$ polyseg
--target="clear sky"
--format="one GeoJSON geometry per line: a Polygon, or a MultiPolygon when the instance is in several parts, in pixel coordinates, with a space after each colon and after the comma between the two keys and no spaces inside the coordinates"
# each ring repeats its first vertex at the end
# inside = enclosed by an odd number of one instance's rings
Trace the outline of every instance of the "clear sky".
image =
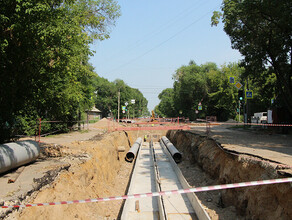
{"type": "Polygon", "coordinates": [[[178,68],[189,63],[190,59],[194,61],[199,65],[209,62],[215,62],[219,67],[225,63],[236,62],[242,59],[238,51],[232,49],[229,37],[224,33],[222,23],[216,27],[211,27],[211,18],[213,10],[220,10],[222,0],[118,0],[121,10],[122,15],[117,21],[116,26],[111,28],[110,39],[94,43],[90,49],[97,51],[90,61],[95,68],[95,72],[100,76],[106,78],[110,81],[117,79],[122,79],[127,85],[140,90],[148,101],[148,110],[153,110],[155,106],[159,104],[158,94],[164,89],[173,87],[173,83],[172,76],[178,68]]]}

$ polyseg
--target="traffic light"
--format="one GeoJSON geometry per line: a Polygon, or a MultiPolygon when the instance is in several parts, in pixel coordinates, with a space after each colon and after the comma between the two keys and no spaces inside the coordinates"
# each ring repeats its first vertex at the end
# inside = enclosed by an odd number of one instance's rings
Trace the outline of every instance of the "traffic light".
{"type": "Polygon", "coordinates": [[[244,91],[243,90],[239,90],[238,93],[238,98],[241,102],[243,99],[244,95],[244,91]]]}

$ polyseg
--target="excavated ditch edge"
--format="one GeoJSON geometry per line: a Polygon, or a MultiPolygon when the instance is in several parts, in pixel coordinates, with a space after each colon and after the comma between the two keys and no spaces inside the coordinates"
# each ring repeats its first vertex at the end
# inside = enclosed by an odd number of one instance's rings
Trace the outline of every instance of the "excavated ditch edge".
{"type": "MultiPolygon", "coordinates": [[[[167,136],[170,140],[179,150],[185,154],[189,154],[192,160],[200,166],[204,172],[208,173],[212,178],[217,180],[219,184],[233,183],[257,180],[279,178],[290,176],[291,174],[278,170],[278,166],[268,163],[272,161],[263,160],[259,157],[252,155],[241,154],[238,152],[229,152],[224,149],[214,140],[208,137],[201,136],[192,132],[182,131],[168,131],[167,136]]],[[[222,198],[225,206],[234,205],[238,214],[244,216],[248,219],[292,219],[292,211],[291,207],[292,199],[292,185],[288,183],[284,184],[277,184],[266,186],[249,187],[240,189],[222,190],[222,198]]]]}

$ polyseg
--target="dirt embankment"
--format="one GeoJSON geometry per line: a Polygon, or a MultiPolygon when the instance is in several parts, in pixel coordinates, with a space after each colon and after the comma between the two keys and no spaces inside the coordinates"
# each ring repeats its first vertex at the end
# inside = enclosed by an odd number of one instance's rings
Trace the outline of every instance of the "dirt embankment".
{"type": "MultiPolygon", "coordinates": [[[[205,137],[182,131],[169,131],[167,136],[172,142],[183,154],[184,160],[188,160],[192,164],[197,164],[219,184],[233,183],[258,180],[270,179],[287,177],[283,171],[281,165],[268,162],[261,159],[249,156],[226,152],[213,140],[205,137]]],[[[278,184],[223,190],[220,193],[220,207],[235,206],[238,214],[243,216],[247,219],[281,219],[285,220],[292,219],[292,188],[290,183],[278,184]]]]}
{"type": "MultiPolygon", "coordinates": [[[[89,141],[74,142],[65,146],[60,146],[59,150],[52,147],[51,151],[56,151],[56,153],[50,152],[50,156],[61,156],[59,160],[67,160],[71,165],[69,169],[61,172],[55,181],[40,190],[35,192],[25,203],[38,203],[64,201],[69,201],[83,199],[124,195],[126,192],[128,181],[132,168],[132,164],[126,163],[124,157],[134,140],[123,132],[114,132],[114,133],[98,136],[89,141]],[[125,152],[118,152],[118,146],[124,146],[125,152]],[[76,159],[82,156],[82,160],[76,159]]],[[[20,219],[116,219],[118,215],[123,201],[116,201],[92,203],[51,206],[25,208],[11,215],[9,219],[13,218],[20,219]]]]}
{"type": "MultiPolygon", "coordinates": [[[[59,145],[53,144],[44,144],[42,151],[42,156],[41,160],[45,160],[49,158],[53,158],[68,164],[68,168],[61,171],[50,181],[45,181],[43,188],[38,189],[25,199],[20,201],[22,204],[33,203],[41,203],[67,201],[125,195],[127,193],[127,189],[133,165],[133,163],[127,163],[124,158],[129,149],[138,137],[143,137],[158,139],[163,135],[165,135],[166,131],[135,131],[131,132],[114,132],[106,134],[100,134],[86,141],[73,141],[71,144],[66,141],[59,145]],[[126,149],[123,153],[117,150],[122,148],[126,149]]],[[[6,219],[76,219],[118,219],[124,200],[118,200],[116,201],[63,205],[23,208],[14,211],[10,214],[6,216],[6,219]]],[[[65,138],[75,138],[70,136],[65,138]]]]}

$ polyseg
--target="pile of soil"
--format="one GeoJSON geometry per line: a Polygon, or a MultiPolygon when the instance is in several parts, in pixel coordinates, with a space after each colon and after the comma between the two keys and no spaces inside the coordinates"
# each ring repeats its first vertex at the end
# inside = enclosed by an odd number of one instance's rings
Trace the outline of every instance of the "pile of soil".
{"type": "Polygon", "coordinates": [[[97,122],[93,124],[92,125],[93,128],[104,129],[108,129],[109,126],[115,126],[113,125],[117,126],[118,124],[117,122],[110,120],[106,119],[108,118],[104,118],[102,119],[97,122]]]}
{"type": "MultiPolygon", "coordinates": [[[[128,143],[132,143],[132,139],[123,132],[116,132],[104,135],[100,141],[86,141],[74,142],[62,147],[57,151],[62,151],[58,155],[68,155],[64,157],[60,157],[60,160],[67,160],[71,165],[69,169],[61,171],[53,183],[37,191],[29,198],[22,203],[38,203],[64,201],[79,200],[84,199],[122,195],[126,193],[128,181],[130,176],[133,164],[125,162],[124,157],[130,147],[128,143]],[[118,152],[119,145],[125,147],[126,152],[118,152]],[[78,156],[83,158],[83,160],[77,160],[78,156]],[[76,159],[79,163],[75,163],[76,159]]],[[[122,200],[104,202],[51,206],[24,208],[8,217],[10,219],[41,219],[75,219],[117,219],[123,202],[122,200]]]]}

